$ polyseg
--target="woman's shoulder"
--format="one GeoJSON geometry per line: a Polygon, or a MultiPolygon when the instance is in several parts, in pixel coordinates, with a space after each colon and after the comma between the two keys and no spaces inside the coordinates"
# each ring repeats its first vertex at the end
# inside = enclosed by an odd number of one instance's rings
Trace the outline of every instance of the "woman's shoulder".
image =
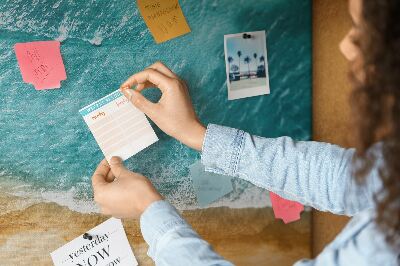
{"type": "Polygon", "coordinates": [[[385,235],[381,230],[375,221],[376,215],[376,209],[369,209],[364,211],[363,211],[353,217],[342,231],[320,256],[322,257],[337,254],[340,262],[338,265],[346,265],[350,262],[354,265],[399,265],[398,256],[400,255],[386,242],[385,235]]]}

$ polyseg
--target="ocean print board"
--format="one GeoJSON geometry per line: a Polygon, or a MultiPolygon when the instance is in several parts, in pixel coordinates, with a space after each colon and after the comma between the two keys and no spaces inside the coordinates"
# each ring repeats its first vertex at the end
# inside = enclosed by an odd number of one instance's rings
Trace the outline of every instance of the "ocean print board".
{"type": "MultiPolygon", "coordinates": [[[[4,243],[0,252],[3,257],[2,263],[16,265],[33,257],[45,265],[50,264],[41,260],[52,259],[42,253],[57,249],[56,241],[48,241],[55,230],[61,236],[67,232],[57,226],[65,216],[65,212],[54,213],[53,205],[63,205],[66,212],[72,210],[81,216],[98,210],[93,200],[91,176],[104,156],[79,112],[81,108],[112,92],[111,88],[117,88],[130,76],[146,68],[158,60],[163,62],[181,78],[186,81],[195,111],[204,125],[212,123],[241,129],[254,135],[265,137],[289,136],[296,140],[310,140],[312,135],[311,119],[312,95],[312,2],[289,0],[270,1],[248,0],[233,0],[179,0],[180,6],[191,29],[190,33],[157,45],[134,0],[84,1],[56,0],[0,1],[0,114],[0,153],[8,156],[0,156],[0,199],[5,201],[0,213],[5,222],[5,230],[0,230],[0,236],[4,243]],[[267,38],[270,94],[228,101],[223,35],[265,30],[267,38]],[[69,78],[61,83],[63,89],[38,91],[23,81],[14,49],[15,43],[54,40],[60,41],[63,61],[69,78]],[[29,250],[21,244],[21,237],[30,236],[31,225],[38,215],[31,215],[39,206],[43,217],[53,217],[55,221],[49,220],[42,235],[52,247],[44,246],[39,250],[29,250]],[[11,201],[3,195],[16,195],[22,198],[11,201]],[[24,209],[34,203],[36,207],[24,209]],[[13,218],[20,214],[18,221],[13,218]]],[[[160,140],[123,162],[128,169],[146,175],[164,197],[181,211],[199,208],[189,171],[191,165],[200,160],[200,154],[164,133],[149,121],[160,140]]],[[[231,183],[235,190],[207,206],[237,208],[270,208],[272,224],[274,220],[268,191],[236,177],[231,183]]],[[[160,97],[159,90],[147,89],[143,94],[155,103],[160,97]]],[[[293,245],[290,236],[295,232],[282,230],[278,234],[286,238],[277,238],[279,243],[286,239],[293,245]]],[[[310,234],[302,233],[301,242],[307,245],[310,234]]],[[[307,210],[298,223],[307,224],[307,210]]],[[[244,253],[249,242],[243,242],[239,247],[244,253]]],[[[284,251],[275,253],[273,258],[288,255],[284,251]]],[[[235,237],[241,232],[236,230],[235,237]]]]}
{"type": "MultiPolygon", "coordinates": [[[[118,88],[129,76],[142,70],[159,60],[163,62],[187,83],[190,96],[199,119],[206,125],[212,123],[241,129],[252,134],[264,137],[289,136],[297,140],[309,140],[311,136],[311,1],[284,1],[235,0],[235,8],[226,8],[232,5],[232,0],[179,0],[180,5],[192,32],[160,44],[156,44],[134,0],[87,1],[73,2],[66,0],[44,0],[40,1],[0,1],[0,12],[3,19],[0,28],[0,152],[8,156],[0,156],[0,185],[6,192],[31,197],[45,198],[44,201],[57,202],[79,212],[91,212],[96,209],[92,201],[92,189],[90,179],[97,166],[104,156],[78,111],[83,107],[112,92],[111,88],[118,88]],[[268,54],[268,72],[271,94],[228,101],[224,48],[224,34],[249,33],[254,31],[265,31],[268,54]],[[14,50],[14,44],[45,40],[57,40],[61,42],[62,56],[68,76],[60,90],[35,91],[30,84],[24,84],[14,50]],[[11,186],[11,180],[22,186],[11,186]],[[88,10],[84,17],[81,10],[88,10]]],[[[198,205],[189,174],[189,167],[199,159],[199,153],[187,147],[164,133],[150,121],[159,141],[126,160],[126,167],[148,177],[162,194],[179,209],[191,209],[198,205]]],[[[235,188],[233,192],[223,197],[219,204],[231,207],[269,207],[266,191],[236,178],[232,183],[235,188]],[[254,197],[245,196],[250,190],[254,197]]],[[[153,88],[143,92],[151,101],[157,101],[161,94],[153,88]]],[[[249,65],[240,63],[244,72],[249,65]]]]}

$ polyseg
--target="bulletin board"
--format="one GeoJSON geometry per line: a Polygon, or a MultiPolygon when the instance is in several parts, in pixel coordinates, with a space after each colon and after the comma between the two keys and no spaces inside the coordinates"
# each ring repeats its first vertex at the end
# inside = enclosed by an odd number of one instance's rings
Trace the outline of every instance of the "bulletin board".
{"type": "MultiPolygon", "coordinates": [[[[180,4],[191,29],[191,33],[157,45],[145,24],[133,0],[93,1],[46,0],[30,1],[4,0],[0,3],[0,189],[9,193],[21,196],[33,201],[51,201],[80,212],[92,212],[95,207],[92,200],[91,176],[98,163],[103,159],[103,155],[79,113],[79,109],[116,90],[126,78],[159,60],[163,62],[187,82],[195,109],[203,124],[213,123],[242,129],[252,134],[267,137],[290,136],[297,140],[310,140],[311,133],[311,1],[279,0],[181,0],[180,4]],[[270,94],[228,102],[224,53],[224,35],[244,32],[266,30],[268,55],[270,94]],[[59,40],[68,80],[63,81],[60,90],[36,91],[32,85],[23,83],[13,48],[15,43],[38,40],[59,40]]],[[[189,209],[197,207],[188,168],[200,158],[199,153],[186,147],[162,132],[152,123],[160,141],[125,162],[128,168],[148,176],[160,192],[180,209],[189,209]]],[[[241,180],[234,180],[234,191],[212,206],[245,207],[262,207],[269,204],[267,192],[241,180]]],[[[158,90],[152,89],[146,92],[146,96],[155,101],[161,96],[158,90]]],[[[7,206],[11,210],[19,206],[7,206]]]]}

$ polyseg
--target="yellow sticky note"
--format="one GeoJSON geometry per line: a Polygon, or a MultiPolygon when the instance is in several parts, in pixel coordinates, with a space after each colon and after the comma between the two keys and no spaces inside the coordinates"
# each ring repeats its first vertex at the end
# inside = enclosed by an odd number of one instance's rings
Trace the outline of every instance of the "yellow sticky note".
{"type": "Polygon", "coordinates": [[[178,0],[137,0],[137,4],[143,18],[147,26],[152,34],[154,38],[157,43],[161,43],[177,37],[188,33],[191,31],[189,25],[188,25],[180,6],[178,0]]]}

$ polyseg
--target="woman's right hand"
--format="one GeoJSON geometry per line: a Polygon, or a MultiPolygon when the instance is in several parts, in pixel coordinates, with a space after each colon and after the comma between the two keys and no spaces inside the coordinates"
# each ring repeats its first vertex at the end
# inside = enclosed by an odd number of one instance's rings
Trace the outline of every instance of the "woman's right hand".
{"type": "Polygon", "coordinates": [[[206,130],[197,117],[191,102],[187,88],[184,82],[161,62],[157,62],[143,71],[133,75],[126,81],[122,84],[120,89],[133,105],[144,113],[162,130],[167,134],[173,137],[191,148],[201,151],[206,130]],[[163,93],[158,103],[153,103],[145,98],[141,93],[145,88],[156,87],[163,93]],[[131,88],[136,85],[136,89],[131,88]]]}

